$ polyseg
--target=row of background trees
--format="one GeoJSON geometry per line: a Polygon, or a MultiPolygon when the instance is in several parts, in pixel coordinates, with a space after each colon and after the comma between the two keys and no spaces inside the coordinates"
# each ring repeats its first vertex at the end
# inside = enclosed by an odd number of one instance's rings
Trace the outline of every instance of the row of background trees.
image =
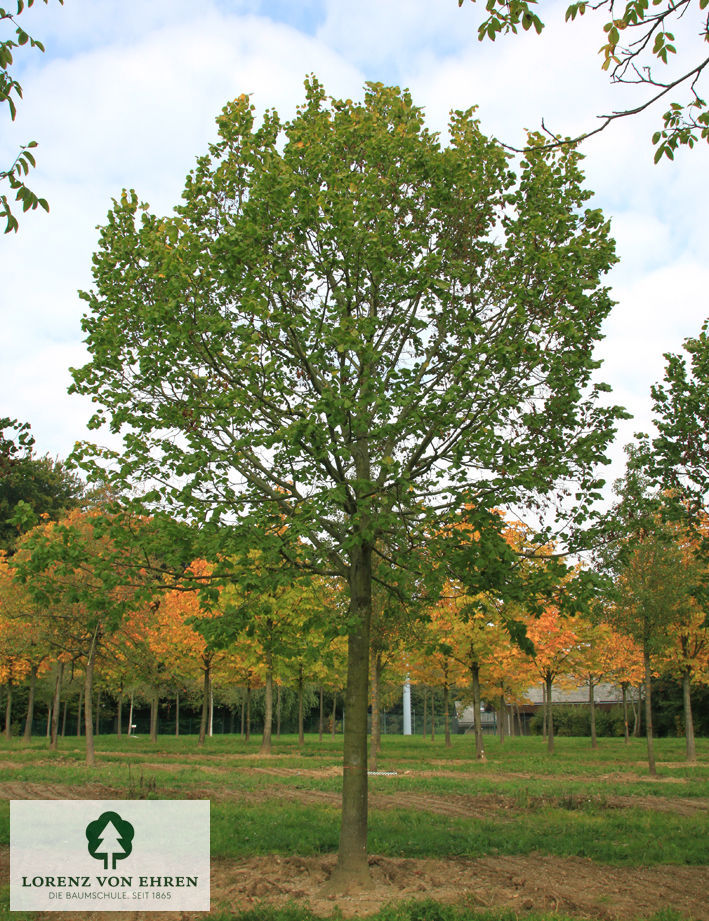
{"type": "MultiPolygon", "coordinates": [[[[270,752],[272,727],[293,713],[301,740],[310,711],[319,705],[319,732],[335,730],[337,712],[326,717],[324,697],[335,706],[346,682],[346,645],[337,629],[346,609],[346,597],[333,579],[298,578],[266,593],[255,583],[248,592],[231,584],[218,592],[215,604],[205,604],[198,587],[212,568],[200,560],[187,566],[187,583],[167,587],[158,566],[127,552],[109,533],[116,524],[100,496],[82,503],[80,484],[59,464],[32,455],[31,447],[10,460],[11,475],[5,479],[4,504],[15,509],[6,522],[7,548],[0,561],[0,673],[5,689],[5,733],[10,735],[14,689],[23,688],[23,736],[30,737],[37,699],[45,704],[52,748],[66,729],[68,696],[85,717],[73,724],[88,737],[87,758],[93,764],[92,734],[110,700],[118,734],[130,732],[136,706],[150,705],[150,737],[157,738],[160,700],[170,701],[170,719],[179,733],[180,716],[200,708],[199,742],[208,734],[215,702],[239,713],[240,732],[248,739],[254,717],[263,727],[262,752],[270,752]],[[44,520],[28,527],[37,510],[44,520]]],[[[468,594],[462,582],[445,579],[434,602],[421,601],[414,611],[390,610],[381,595],[373,611],[370,689],[371,727],[370,765],[375,766],[381,740],[379,713],[393,706],[405,679],[440,695],[441,731],[448,742],[453,699],[473,705],[476,757],[485,759],[481,705],[494,707],[502,730],[531,687],[542,683],[546,702],[543,725],[550,752],[554,745],[553,691],[583,685],[589,689],[591,739],[596,744],[594,689],[603,682],[621,688],[626,739],[630,731],[628,695],[647,700],[646,727],[653,729],[650,678],[659,676],[681,683],[684,707],[681,721],[690,761],[695,759],[691,688],[709,684],[709,638],[701,595],[704,573],[701,535],[692,535],[675,523],[663,524],[645,490],[645,536],[623,556],[614,550],[609,560],[617,567],[611,594],[581,601],[584,613],[563,611],[569,600],[548,601],[541,611],[526,611],[517,600],[502,606],[494,593],[468,594]]],[[[626,477],[616,515],[621,517],[632,493],[635,525],[641,520],[637,471],[626,477]]],[[[518,524],[505,528],[506,543],[518,550],[527,537],[518,524]]],[[[562,576],[558,590],[568,590],[582,570],[562,576]]]]}

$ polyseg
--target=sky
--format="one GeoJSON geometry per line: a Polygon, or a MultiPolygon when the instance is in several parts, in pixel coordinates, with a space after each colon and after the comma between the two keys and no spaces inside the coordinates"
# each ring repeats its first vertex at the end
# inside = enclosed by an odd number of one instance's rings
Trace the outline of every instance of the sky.
{"type": "MultiPolygon", "coordinates": [[[[445,135],[449,111],[477,105],[483,131],[515,146],[523,143],[525,130],[545,125],[567,136],[595,127],[597,115],[639,103],[627,88],[611,86],[600,67],[601,19],[590,17],[564,24],[565,3],[547,2],[540,8],[547,27],[541,36],[526,33],[480,44],[476,31],[484,10],[468,2],[460,9],[456,0],[196,0],[49,0],[47,7],[38,1],[20,20],[47,47],[44,54],[26,48],[16,52],[14,73],[24,88],[16,122],[0,111],[0,164],[10,164],[20,144],[36,139],[38,165],[28,181],[33,190],[50,201],[51,213],[36,211],[21,217],[19,233],[0,237],[0,415],[31,422],[38,453],[65,458],[77,440],[97,437],[85,429],[92,405],[84,398],[69,395],[70,369],[87,361],[80,323],[85,307],[77,292],[91,286],[91,263],[99,226],[123,188],[134,188],[156,213],[168,213],[179,200],[186,174],[216,136],[215,119],[226,102],[245,92],[259,111],[273,107],[286,119],[302,100],[305,75],[315,73],[331,96],[358,99],[367,80],[409,87],[415,103],[424,108],[429,126],[445,135]]],[[[623,473],[623,447],[637,431],[651,431],[651,385],[663,378],[663,353],[680,351],[686,337],[696,335],[709,314],[709,145],[679,152],[674,161],[653,165],[652,132],[660,126],[661,104],[642,116],[620,120],[582,146],[587,185],[595,194],[589,206],[600,207],[610,220],[620,262],[605,279],[616,303],[595,356],[604,361],[598,377],[613,386],[612,401],[628,408],[634,418],[620,427],[606,475],[610,481],[623,473]]],[[[676,31],[681,50],[698,44],[689,21],[676,31]]]]}

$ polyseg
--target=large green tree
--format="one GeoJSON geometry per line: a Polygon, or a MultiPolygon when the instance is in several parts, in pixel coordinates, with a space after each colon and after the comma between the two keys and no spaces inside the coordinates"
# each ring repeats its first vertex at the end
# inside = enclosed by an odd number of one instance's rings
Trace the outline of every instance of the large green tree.
{"type": "Polygon", "coordinates": [[[348,645],[342,824],[336,884],[358,884],[367,879],[367,711],[373,560],[384,553],[391,574],[410,559],[409,551],[467,498],[482,508],[493,504],[538,504],[560,491],[577,493],[577,518],[596,485],[592,465],[604,456],[619,410],[599,405],[592,351],[612,302],[598,279],[616,260],[602,212],[587,207],[577,152],[530,152],[516,176],[502,147],[482,133],[472,110],[451,115],[449,145],[427,130],[408,93],[369,83],[362,103],[330,99],[315,79],[306,83],[306,101],[288,123],[269,111],[259,125],[245,95],[227,105],[218,120],[220,138],[195,165],[174,216],[154,216],[133,192],[116,200],[100,236],[84,327],[92,359],[74,374],[74,390],[92,396],[98,407],[92,426],[105,424],[124,437],[120,451],[83,447],[83,464],[120,485],[141,483],[143,507],[188,517],[215,538],[222,559],[244,560],[257,547],[262,568],[272,553],[299,566],[344,580],[349,590],[348,645]]]}
{"type": "Polygon", "coordinates": [[[665,489],[695,524],[706,520],[709,498],[709,337],[706,322],[698,335],[685,341],[685,354],[666,353],[666,368],[663,382],[652,387],[654,421],[659,434],[652,440],[652,450],[645,445],[642,459],[645,466],[651,473],[658,485],[665,489]]]}

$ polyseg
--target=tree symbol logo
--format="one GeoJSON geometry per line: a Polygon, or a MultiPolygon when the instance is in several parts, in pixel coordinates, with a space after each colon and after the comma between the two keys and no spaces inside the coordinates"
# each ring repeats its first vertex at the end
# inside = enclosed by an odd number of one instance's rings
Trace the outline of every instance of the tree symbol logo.
{"type": "Polygon", "coordinates": [[[134,834],[134,828],[131,823],[121,818],[116,812],[107,811],[87,826],[85,832],[88,842],[88,850],[91,856],[98,860],[103,860],[105,869],[116,869],[116,861],[124,859],[131,853],[134,834]]]}

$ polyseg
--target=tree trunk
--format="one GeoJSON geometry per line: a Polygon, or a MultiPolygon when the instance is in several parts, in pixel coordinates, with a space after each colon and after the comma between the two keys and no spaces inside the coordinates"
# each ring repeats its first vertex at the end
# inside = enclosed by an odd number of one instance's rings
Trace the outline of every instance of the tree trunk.
{"type": "Polygon", "coordinates": [[[8,678],[6,683],[7,693],[6,705],[5,722],[5,728],[4,732],[5,738],[9,740],[11,736],[12,699],[12,686],[11,679],[8,678]]]}
{"type": "Polygon", "coordinates": [[[322,743],[324,727],[324,693],[322,685],[319,686],[319,713],[318,736],[319,736],[318,741],[322,743]]]}
{"type": "Polygon", "coordinates": [[[449,714],[450,702],[450,691],[447,676],[447,668],[444,686],[444,720],[445,746],[448,748],[452,747],[450,728],[450,718],[449,714]]]}
{"type": "Polygon", "coordinates": [[[504,744],[505,732],[504,722],[506,713],[504,694],[499,694],[498,718],[499,724],[498,729],[500,744],[504,744]]]}
{"type": "Polygon", "coordinates": [[[434,691],[431,687],[430,694],[430,704],[431,726],[431,733],[430,737],[432,742],[436,741],[435,740],[435,708],[434,691]]]}
{"type": "Polygon", "coordinates": [[[246,743],[250,742],[251,726],[251,686],[249,681],[247,686],[246,697],[246,719],[245,734],[244,738],[246,743]]]}
{"type": "Polygon", "coordinates": [[[473,690],[474,725],[476,760],[482,761],[486,761],[486,757],[484,749],[481,715],[481,702],[479,678],[479,665],[475,660],[471,665],[472,682],[473,690]]]}
{"type": "Polygon", "coordinates": [[[201,713],[200,727],[198,743],[200,746],[204,745],[207,729],[209,703],[211,678],[210,673],[210,661],[203,661],[203,695],[201,713]]]}
{"type": "Polygon", "coordinates": [[[48,705],[47,711],[46,734],[46,738],[49,739],[51,738],[51,731],[52,709],[51,701],[48,705]]]}
{"type": "Polygon", "coordinates": [[[95,763],[95,753],[92,712],[93,688],[93,675],[95,658],[97,649],[99,628],[97,623],[92,639],[86,665],[84,687],[84,720],[86,739],[86,760],[87,766],[93,767],[95,763]]]}
{"type": "Polygon", "coordinates": [[[683,693],[686,746],[686,760],[693,763],[696,762],[696,751],[691,700],[690,674],[688,670],[683,673],[683,693]]]}
{"type": "Polygon", "coordinates": [[[548,717],[547,700],[546,683],[544,679],[542,688],[543,698],[543,723],[542,736],[546,742],[548,734],[547,721],[548,717]]]}
{"type": "MultiPolygon", "coordinates": [[[[179,689],[176,692],[176,715],[175,736],[179,738],[180,732],[180,700],[179,689]]],[[[233,715],[232,718],[233,721],[233,715]]]]}
{"type": "Polygon", "coordinates": [[[264,755],[271,755],[272,732],[273,712],[273,673],[272,666],[269,662],[267,669],[265,684],[265,705],[264,724],[262,741],[260,753],[264,755]]]}
{"type": "Polygon", "coordinates": [[[634,707],[634,722],[633,737],[640,737],[642,730],[642,685],[638,685],[638,693],[637,708],[634,707]]]}
{"type": "Polygon", "coordinates": [[[84,690],[83,685],[80,688],[80,692],[79,696],[77,714],[77,721],[76,736],[79,737],[81,736],[81,729],[82,723],[81,714],[82,714],[83,696],[84,690]]]}
{"type": "Polygon", "coordinates": [[[299,664],[298,683],[298,742],[300,746],[304,745],[304,723],[303,700],[303,668],[302,663],[299,664]]]}
{"type": "Polygon", "coordinates": [[[348,640],[348,668],[345,698],[346,721],[344,727],[342,805],[341,828],[337,866],[332,878],[333,887],[340,890],[367,885],[370,880],[367,856],[368,787],[367,766],[367,725],[372,584],[372,551],[370,545],[364,544],[351,550],[349,576],[351,625],[348,640]]]}
{"type": "Polygon", "coordinates": [[[150,741],[157,742],[158,738],[158,721],[159,699],[158,691],[154,689],[151,695],[150,712],[150,741]]]}
{"type": "Polygon", "coordinates": [[[68,704],[68,699],[65,698],[63,710],[62,724],[61,735],[63,739],[65,736],[66,727],[68,704]]]}
{"type": "Polygon", "coordinates": [[[245,738],[245,720],[246,698],[246,693],[244,689],[241,695],[241,737],[243,741],[245,738]]]}
{"type": "Polygon", "coordinates": [[[99,736],[100,732],[100,721],[101,699],[101,693],[100,689],[97,693],[96,709],[95,718],[95,735],[99,736]]]}
{"type": "Polygon", "coordinates": [[[32,725],[34,713],[34,706],[36,683],[38,669],[38,665],[32,665],[30,675],[30,680],[28,701],[26,718],[23,737],[25,741],[30,741],[32,733],[32,725]]]}
{"type": "Polygon", "coordinates": [[[127,733],[129,737],[132,735],[133,729],[134,698],[134,693],[135,692],[131,691],[130,698],[129,711],[128,728],[127,733]]]}
{"type": "Polygon", "coordinates": [[[51,736],[50,747],[51,750],[56,750],[58,743],[59,720],[60,708],[60,699],[63,679],[64,663],[62,660],[57,663],[57,670],[52,708],[51,736]]]}
{"type": "Polygon", "coordinates": [[[629,718],[628,711],[627,688],[628,686],[626,682],[621,685],[622,693],[624,724],[624,740],[625,744],[629,744],[629,718]]]}
{"type": "Polygon", "coordinates": [[[591,744],[593,749],[597,749],[596,717],[594,693],[594,679],[589,675],[589,699],[590,717],[591,739],[591,744]]]}
{"type": "Polygon", "coordinates": [[[381,732],[379,708],[380,692],[381,660],[381,655],[377,653],[372,664],[371,705],[372,714],[371,717],[371,740],[369,756],[370,762],[370,770],[377,771],[377,759],[381,749],[381,732]]]}
{"type": "Polygon", "coordinates": [[[208,736],[211,738],[213,735],[214,711],[214,703],[213,684],[210,678],[209,704],[208,725],[208,736]]]}
{"type": "Polygon", "coordinates": [[[552,690],[553,676],[548,673],[545,680],[546,684],[547,732],[547,750],[549,754],[553,754],[554,750],[554,730],[553,721],[552,698],[552,690]]]}
{"type": "Polygon", "coordinates": [[[280,739],[281,733],[281,725],[282,703],[282,688],[280,682],[277,684],[276,707],[277,739],[280,739]]]}
{"type": "Polygon", "coordinates": [[[427,689],[424,685],[423,690],[423,708],[422,731],[422,737],[425,741],[426,735],[427,711],[428,699],[428,694],[427,689]]]}
{"type": "Polygon", "coordinates": [[[332,722],[331,729],[331,737],[334,738],[336,734],[336,720],[337,698],[337,693],[335,690],[333,693],[332,722]]]}
{"type": "Polygon", "coordinates": [[[123,692],[121,691],[118,696],[117,705],[117,738],[120,739],[122,738],[122,721],[123,699],[123,692]]]}
{"type": "Polygon", "coordinates": [[[646,732],[649,774],[655,777],[657,773],[654,750],[653,731],[651,702],[651,669],[649,653],[646,646],[643,653],[645,676],[645,712],[646,732]]]}

